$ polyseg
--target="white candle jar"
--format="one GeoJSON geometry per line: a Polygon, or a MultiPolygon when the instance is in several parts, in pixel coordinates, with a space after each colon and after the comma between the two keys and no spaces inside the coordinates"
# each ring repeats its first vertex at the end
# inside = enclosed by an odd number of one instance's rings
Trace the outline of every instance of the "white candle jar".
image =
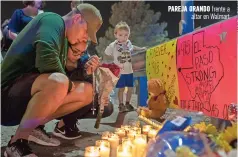
{"type": "Polygon", "coordinates": [[[119,145],[117,149],[117,157],[133,157],[132,154],[132,148],[130,146],[126,147],[124,147],[121,145],[119,145]]]}
{"type": "Polygon", "coordinates": [[[99,147],[100,157],[110,157],[110,143],[108,141],[104,140],[97,140],[95,145],[98,147],[99,147]]]}
{"type": "Polygon", "coordinates": [[[90,147],[86,147],[85,150],[84,157],[100,157],[99,147],[93,146],[88,146],[90,147]]]}

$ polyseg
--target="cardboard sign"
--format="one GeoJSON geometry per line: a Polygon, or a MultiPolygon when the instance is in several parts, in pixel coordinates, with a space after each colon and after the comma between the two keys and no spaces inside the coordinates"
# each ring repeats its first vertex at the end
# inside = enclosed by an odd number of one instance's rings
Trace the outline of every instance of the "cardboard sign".
{"type": "Polygon", "coordinates": [[[179,38],[177,44],[177,63],[179,87],[180,107],[187,110],[200,111],[207,115],[224,119],[228,119],[228,108],[229,104],[237,102],[237,89],[236,91],[237,83],[237,38],[236,40],[237,33],[236,29],[237,25],[237,18],[233,18],[223,22],[215,24],[211,26],[179,38]]]}
{"type": "Polygon", "coordinates": [[[154,78],[158,78],[163,82],[164,88],[166,91],[166,96],[170,107],[176,108],[180,107],[178,106],[179,98],[178,81],[176,65],[176,46],[177,40],[170,40],[170,41],[155,47],[153,47],[147,50],[146,55],[146,70],[147,78],[150,79],[154,78]]]}

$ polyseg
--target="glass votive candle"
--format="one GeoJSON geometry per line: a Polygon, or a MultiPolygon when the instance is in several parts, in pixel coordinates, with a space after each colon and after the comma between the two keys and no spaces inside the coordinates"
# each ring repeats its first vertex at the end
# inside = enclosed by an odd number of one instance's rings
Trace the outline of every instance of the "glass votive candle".
{"type": "Polygon", "coordinates": [[[140,127],[140,121],[136,120],[129,120],[128,124],[132,127],[140,127]]]}
{"type": "Polygon", "coordinates": [[[121,125],[121,128],[124,129],[130,129],[131,126],[129,125],[121,125]]]}
{"type": "Polygon", "coordinates": [[[148,133],[148,138],[151,139],[155,138],[158,132],[158,130],[152,129],[150,129],[148,133]]]}
{"type": "Polygon", "coordinates": [[[110,134],[109,138],[108,136],[108,140],[110,143],[110,157],[116,157],[117,155],[117,148],[119,144],[119,142],[120,140],[118,135],[116,134],[110,134]]]}
{"type": "Polygon", "coordinates": [[[103,140],[107,140],[112,133],[108,131],[106,131],[102,133],[102,138],[103,140]]]}
{"type": "Polygon", "coordinates": [[[151,125],[144,125],[142,129],[143,134],[147,135],[149,131],[152,127],[151,125]]]}
{"type": "Polygon", "coordinates": [[[136,135],[134,141],[137,139],[140,139],[146,142],[147,142],[147,135],[141,134],[140,135],[136,135]]]}
{"type": "Polygon", "coordinates": [[[126,137],[122,139],[122,147],[127,148],[127,147],[131,147],[132,149],[132,156],[135,157],[136,157],[135,146],[133,143],[133,140],[129,139],[131,138],[126,137]]]}
{"type": "Polygon", "coordinates": [[[93,146],[88,146],[90,147],[86,147],[85,150],[84,157],[100,157],[99,147],[93,146]]]}
{"type": "Polygon", "coordinates": [[[135,131],[136,131],[137,134],[141,134],[141,128],[139,127],[132,127],[131,129],[135,131]]]}
{"type": "Polygon", "coordinates": [[[133,142],[133,143],[135,147],[135,156],[138,157],[142,157],[146,150],[147,144],[147,136],[142,134],[143,135],[138,135],[136,136],[134,141],[133,142]]]}
{"type": "Polygon", "coordinates": [[[120,127],[126,131],[126,135],[128,133],[131,128],[131,126],[129,125],[123,125],[120,127]]]}
{"type": "Polygon", "coordinates": [[[126,135],[126,131],[124,129],[120,128],[116,128],[115,130],[115,134],[116,134],[121,138],[125,137],[126,135]]]}
{"type": "Polygon", "coordinates": [[[127,137],[131,139],[131,140],[135,140],[134,139],[137,134],[138,133],[134,130],[129,130],[128,135],[127,133],[127,137]]]}
{"type": "Polygon", "coordinates": [[[99,147],[100,157],[110,157],[110,143],[106,140],[97,140],[95,144],[95,146],[99,147]]]}
{"type": "Polygon", "coordinates": [[[132,148],[130,146],[126,147],[124,147],[121,145],[119,145],[117,149],[117,157],[133,157],[132,154],[132,148]]]}
{"type": "Polygon", "coordinates": [[[125,147],[129,145],[129,146],[133,145],[133,140],[129,139],[131,138],[125,137],[123,138],[122,139],[122,146],[125,147]]]}
{"type": "Polygon", "coordinates": [[[110,144],[110,147],[117,147],[119,144],[119,136],[115,134],[114,135],[113,133],[109,135],[108,140],[110,144]]]}

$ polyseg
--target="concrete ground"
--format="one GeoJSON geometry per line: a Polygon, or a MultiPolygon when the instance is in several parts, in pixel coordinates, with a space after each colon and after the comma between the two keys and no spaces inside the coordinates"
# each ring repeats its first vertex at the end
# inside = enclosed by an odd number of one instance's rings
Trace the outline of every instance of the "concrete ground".
{"type": "MultiPolygon", "coordinates": [[[[119,102],[115,101],[114,112],[111,116],[103,119],[99,129],[94,129],[95,119],[84,119],[79,121],[79,126],[78,126],[82,132],[82,137],[76,140],[71,141],[59,139],[63,143],[58,147],[46,147],[37,145],[33,143],[30,144],[36,154],[40,157],[83,157],[85,147],[87,146],[94,145],[96,140],[100,139],[100,134],[105,131],[114,131],[114,128],[118,126],[119,128],[121,123],[128,124],[129,121],[138,119],[137,118],[137,114],[136,112],[132,112],[124,114],[118,114],[118,103],[119,102]],[[124,120],[120,121],[117,120],[124,118],[124,120]]],[[[17,126],[13,127],[7,127],[1,126],[1,154],[3,157],[3,153],[8,142],[10,138],[15,132],[17,126]]],[[[47,132],[52,132],[55,126],[56,121],[53,121],[46,124],[46,128],[47,132]]],[[[133,95],[132,102],[132,103],[135,107],[137,103],[137,99],[136,95],[133,95]]]]}
{"type": "MultiPolygon", "coordinates": [[[[99,129],[95,129],[94,126],[95,123],[95,119],[84,119],[79,121],[79,126],[78,126],[82,132],[82,137],[76,140],[70,141],[60,139],[62,143],[59,147],[46,147],[37,145],[32,143],[30,144],[36,154],[40,157],[83,157],[85,147],[87,146],[94,145],[96,140],[100,139],[100,134],[105,131],[114,131],[115,127],[120,127],[121,123],[128,124],[129,121],[138,119],[137,114],[136,112],[132,112],[124,114],[118,114],[118,103],[115,99],[114,102],[114,113],[109,117],[103,119],[99,129]]],[[[7,127],[1,126],[1,155],[3,155],[4,150],[9,140],[11,135],[15,134],[16,127],[7,127]]],[[[55,126],[56,121],[53,121],[46,124],[46,128],[47,132],[52,132],[55,126]]],[[[137,96],[133,94],[132,99],[132,103],[136,108],[137,106],[137,96]]],[[[196,115],[192,115],[193,117],[194,123],[201,120],[201,116],[196,115]]],[[[177,111],[170,111],[168,112],[172,112],[168,114],[176,114],[179,112],[177,111]]]]}

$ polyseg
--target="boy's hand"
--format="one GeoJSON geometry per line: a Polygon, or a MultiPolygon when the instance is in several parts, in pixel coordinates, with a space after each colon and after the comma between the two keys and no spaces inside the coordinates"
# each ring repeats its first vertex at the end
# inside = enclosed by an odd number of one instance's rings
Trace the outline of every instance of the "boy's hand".
{"type": "Polygon", "coordinates": [[[91,75],[96,69],[99,65],[100,64],[100,60],[98,56],[96,55],[92,55],[94,56],[91,56],[85,65],[85,70],[86,68],[87,75],[91,75]]]}
{"type": "Polygon", "coordinates": [[[140,51],[147,50],[147,47],[139,47],[134,45],[133,47],[133,51],[140,51]]]}
{"type": "Polygon", "coordinates": [[[143,48],[141,49],[146,51],[148,48],[146,47],[141,47],[143,48]]]}

